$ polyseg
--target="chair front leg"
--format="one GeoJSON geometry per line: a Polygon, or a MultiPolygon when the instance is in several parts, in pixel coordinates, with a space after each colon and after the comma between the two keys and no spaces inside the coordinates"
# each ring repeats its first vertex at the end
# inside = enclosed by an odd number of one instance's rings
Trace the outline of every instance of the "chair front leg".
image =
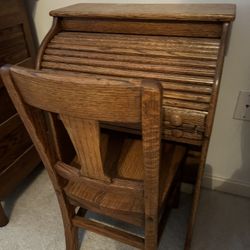
{"type": "Polygon", "coordinates": [[[66,250],[78,250],[79,246],[78,245],[78,228],[73,225],[72,220],[72,219],[75,214],[75,207],[74,207],[70,204],[69,203],[66,198],[62,192],[56,192],[60,207],[63,221],[64,226],[65,240],[66,246],[66,250]]]}

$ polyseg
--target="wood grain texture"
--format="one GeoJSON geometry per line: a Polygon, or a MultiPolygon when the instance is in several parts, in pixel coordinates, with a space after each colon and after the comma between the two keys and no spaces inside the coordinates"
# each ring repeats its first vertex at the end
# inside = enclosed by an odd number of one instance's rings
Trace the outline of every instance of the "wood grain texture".
{"type": "Polygon", "coordinates": [[[168,139],[191,143],[197,145],[201,145],[204,132],[207,113],[209,108],[213,91],[214,79],[216,71],[216,66],[220,44],[220,39],[195,38],[160,36],[151,36],[116,34],[73,32],[67,32],[61,31],[51,39],[46,48],[43,55],[41,65],[43,70],[55,70],[78,74],[92,74],[103,75],[119,79],[133,78],[142,79],[156,79],[160,80],[163,87],[163,104],[164,110],[173,110],[172,107],[179,107],[180,112],[176,110],[176,114],[182,120],[186,120],[190,115],[190,122],[184,122],[181,126],[170,123],[169,115],[164,116],[164,123],[163,136],[168,139]],[[203,124],[193,124],[193,119],[195,117],[191,114],[197,114],[197,118],[202,116],[203,124]]]}
{"type": "MultiPolygon", "coordinates": [[[[144,249],[157,250],[158,241],[159,211],[163,209],[163,203],[173,182],[176,170],[184,158],[183,154],[175,155],[174,159],[170,153],[161,160],[162,88],[159,82],[151,80],[143,80],[140,85],[138,82],[123,81],[101,78],[102,94],[106,93],[107,98],[102,98],[102,106],[110,102],[110,93],[115,93],[118,97],[112,100],[113,105],[110,109],[113,119],[105,114],[107,121],[117,122],[116,112],[122,112],[123,120],[136,123],[140,122],[142,127],[142,136],[118,132],[105,130],[101,133],[99,123],[104,117],[100,110],[95,112],[95,120],[87,119],[86,115],[79,115],[79,107],[74,103],[78,103],[75,86],[80,83],[82,89],[87,97],[93,90],[97,94],[87,101],[82,97],[81,102],[85,104],[80,108],[86,110],[91,106],[95,106],[96,101],[100,98],[99,94],[100,88],[100,78],[78,78],[32,70],[14,66],[9,67],[5,66],[1,71],[4,83],[36,147],[54,185],[61,209],[63,217],[67,250],[77,250],[77,226],[84,226],[100,233],[125,242],[134,246],[143,246],[144,249]],[[85,219],[79,221],[76,212],[76,207],[80,207],[144,228],[145,232],[145,240],[136,237],[132,234],[123,233],[100,225],[98,231],[93,222],[85,219]],[[53,121],[55,117],[56,112],[68,132],[76,152],[76,156],[70,165],[62,161],[63,157],[60,150],[58,136],[53,136],[53,140],[58,143],[51,143],[50,134],[58,135],[52,131],[58,129],[55,125],[48,134],[49,121],[53,121]],[[131,96],[135,96],[138,104],[132,106],[136,111],[133,116],[133,120],[126,118],[131,116],[132,110],[118,110],[115,106],[120,104],[120,96],[125,100],[125,95],[129,103],[131,96]],[[55,109],[59,104],[59,100],[56,95],[61,97],[60,101],[62,105],[74,93],[74,97],[69,100],[72,108],[70,116],[66,109],[55,109]],[[49,85],[49,90],[56,88],[53,92],[55,99],[47,98],[49,91],[37,91],[42,83],[45,90],[49,85]],[[165,177],[161,184],[162,193],[160,200],[160,171],[165,172],[165,177]],[[47,121],[44,112],[52,113],[47,121]],[[109,172],[105,172],[103,167],[108,165],[109,172]],[[170,171],[160,170],[162,166],[170,171]],[[114,153],[119,155],[114,158],[114,153]]],[[[171,147],[176,147],[173,143],[171,147]]]]}
{"type": "MultiPolygon", "coordinates": [[[[106,61],[110,62],[114,61],[140,63],[148,64],[148,63],[152,65],[157,64],[155,65],[183,66],[184,70],[186,67],[186,70],[191,67],[194,71],[194,73],[197,71],[203,72],[202,68],[208,69],[208,73],[202,73],[205,74],[211,74],[216,66],[216,62],[212,61],[208,61],[200,60],[195,60],[183,58],[167,57],[168,58],[160,57],[149,57],[141,55],[137,55],[135,56],[131,55],[117,54],[105,53],[105,51],[101,52],[94,52],[82,51],[78,49],[74,50],[70,50],[58,48],[58,49],[51,48],[46,48],[45,55],[63,56],[66,57],[68,56],[80,61],[82,59],[99,59],[103,61],[104,64],[106,61]]],[[[140,37],[134,37],[135,42],[140,37]]],[[[187,43],[191,43],[190,39],[187,43]]]]}
{"type": "Polygon", "coordinates": [[[61,117],[57,114],[53,113],[50,113],[46,114],[47,121],[49,125],[48,128],[49,137],[51,138],[51,143],[52,143],[55,150],[56,158],[67,163],[71,162],[74,159],[75,155],[75,151],[69,136],[61,120],[59,118],[61,117]]]}
{"type": "Polygon", "coordinates": [[[76,4],[67,7],[51,11],[50,15],[54,16],[67,17],[88,17],[95,18],[99,17],[104,18],[131,19],[139,19],[168,20],[173,20],[212,21],[232,21],[235,16],[235,5],[231,4],[76,4]]]}
{"type": "MultiPolygon", "coordinates": [[[[39,161],[38,155],[34,150],[27,152],[28,148],[31,146],[31,142],[25,129],[17,115],[14,107],[9,98],[0,78],[0,184],[0,200],[4,200],[15,188],[37,165],[39,161]],[[27,164],[24,166],[21,164],[27,164]]],[[[5,1],[1,0],[0,3],[1,6],[0,11],[0,67],[7,63],[18,64],[27,62],[27,65],[34,66],[34,62],[36,51],[34,39],[32,36],[25,7],[23,1],[13,0],[5,1]]],[[[0,224],[5,225],[7,222],[6,216],[4,216],[2,207],[0,207],[1,220],[0,224]]]]}
{"type": "Polygon", "coordinates": [[[123,145],[120,156],[120,159],[117,164],[117,170],[116,174],[118,178],[122,178],[126,179],[142,181],[144,180],[144,174],[143,153],[141,140],[137,139],[126,139],[124,140],[123,145]]]}
{"type": "Polygon", "coordinates": [[[47,44],[53,37],[56,34],[61,30],[60,24],[58,18],[55,18],[54,17],[52,26],[50,30],[46,35],[42,42],[37,55],[36,64],[36,69],[40,69],[41,65],[41,59],[43,55],[44,51],[46,48],[47,44]]]}
{"type": "Polygon", "coordinates": [[[37,166],[40,162],[41,161],[33,145],[28,148],[20,155],[6,168],[4,172],[1,173],[1,182],[0,199],[5,199],[10,193],[14,191],[16,187],[16,183],[18,183],[22,181],[26,176],[28,176],[34,168],[34,166],[37,166]],[[15,178],[12,177],[14,176],[15,178]]]}
{"type": "MultiPolygon", "coordinates": [[[[165,215],[162,211],[160,203],[175,203],[180,185],[180,172],[177,168],[187,150],[177,143],[179,142],[198,146],[190,147],[191,152],[194,147],[198,153],[195,159],[200,158],[200,163],[196,177],[194,198],[186,242],[186,249],[190,249],[192,232],[200,194],[200,186],[216,104],[220,79],[228,34],[228,26],[235,16],[235,5],[213,4],[182,4],[150,5],[78,4],[50,12],[56,20],[48,36],[44,41],[38,61],[38,68],[45,72],[51,73],[66,74],[71,77],[77,77],[88,78],[92,76],[109,80],[121,81],[125,84],[132,79],[131,84],[137,86],[142,80],[151,81],[160,81],[163,90],[161,105],[157,105],[156,91],[150,92],[147,86],[145,94],[141,99],[145,101],[147,108],[147,112],[142,114],[142,124],[150,124],[151,128],[142,129],[143,135],[151,134],[154,138],[142,146],[137,140],[141,134],[140,120],[133,124],[121,121],[116,124],[110,121],[100,123],[101,131],[111,129],[120,133],[131,133],[136,138],[133,142],[111,139],[101,136],[100,143],[103,161],[111,151],[125,156],[117,171],[111,171],[113,177],[118,173],[120,178],[112,178],[115,184],[111,182],[109,188],[113,185],[122,185],[122,189],[128,184],[132,190],[143,190],[143,185],[139,187],[138,181],[144,178],[144,183],[152,183],[145,187],[145,249],[156,250],[158,224],[160,220],[159,233],[162,231],[165,215]],[[163,147],[161,153],[157,150],[144,160],[145,170],[143,174],[140,166],[134,173],[129,163],[134,162],[141,166],[141,158],[137,156],[148,150],[159,148],[160,138],[175,141],[177,147],[163,147]],[[160,155],[168,156],[165,170],[160,175],[156,167],[160,155]],[[143,116],[155,109],[161,109],[162,119],[162,130],[157,123],[159,112],[152,112],[152,117],[156,117],[155,121],[143,116]],[[163,179],[167,179],[172,185],[162,185],[163,179]],[[117,143],[118,147],[108,147],[111,141],[117,143]],[[150,103],[146,102],[149,96],[153,98],[150,103]],[[137,180],[136,185],[131,183],[132,179],[137,180]],[[158,179],[159,175],[166,178],[158,179]],[[155,195],[152,199],[152,191],[155,195]],[[157,128],[161,130],[160,134],[157,128]]],[[[75,169],[65,167],[59,168],[61,176],[72,181],[79,177],[79,166],[75,169]]],[[[109,156],[106,164],[113,167],[118,158],[109,156]]],[[[86,184],[86,180],[82,177],[80,182],[86,184]]],[[[124,222],[128,219],[123,217],[124,222]]]]}
{"type": "Polygon", "coordinates": [[[0,41],[1,47],[0,51],[8,51],[9,56],[4,53],[3,58],[9,58],[3,64],[0,59],[0,65],[3,65],[5,63],[17,63],[22,60],[28,57],[32,58],[34,63],[36,52],[36,47],[32,36],[30,27],[25,7],[23,1],[12,0],[8,1],[1,1],[0,20],[0,32],[1,36],[0,41]]]}
{"type": "Polygon", "coordinates": [[[117,191],[113,186],[113,190],[105,187],[100,188],[96,185],[97,186],[92,185],[90,186],[83,183],[76,182],[68,184],[65,190],[66,193],[73,203],[74,204],[81,204],[81,206],[92,211],[109,216],[134,225],[142,227],[144,224],[144,209],[143,194],[128,189],[123,191],[119,190],[117,191]]]}
{"type": "Polygon", "coordinates": [[[81,172],[82,175],[93,179],[97,179],[109,182],[110,178],[105,174],[102,159],[100,148],[100,132],[99,123],[92,120],[88,120],[82,121],[82,119],[64,115],[61,115],[61,120],[62,118],[63,123],[67,130],[73,143],[78,156],[79,162],[82,167],[81,172]]]}
{"type": "Polygon", "coordinates": [[[92,77],[83,79],[79,77],[70,77],[66,75],[52,74],[46,74],[42,72],[37,72],[30,70],[25,70],[13,67],[12,74],[13,78],[17,81],[17,88],[20,90],[25,101],[29,104],[42,109],[57,113],[62,113],[66,115],[71,115],[73,112],[75,117],[90,119],[97,119],[109,121],[124,122],[138,122],[140,118],[140,111],[139,107],[140,103],[139,92],[139,87],[134,84],[138,82],[129,79],[123,82],[115,80],[107,80],[102,77],[98,78],[92,77]],[[112,91],[108,90],[104,86],[113,86],[112,91]],[[128,115],[125,118],[122,112],[124,112],[128,115]],[[61,88],[60,96],[57,90],[61,88]],[[114,107],[113,103],[115,100],[117,104],[114,107]],[[118,95],[120,99],[116,99],[118,95]],[[92,102],[93,98],[96,102],[92,102]],[[72,90],[72,83],[74,87],[72,90]],[[110,101],[105,102],[106,99],[110,101]]]}
{"type": "Polygon", "coordinates": [[[29,53],[26,46],[25,37],[22,29],[22,25],[18,24],[15,25],[17,26],[14,26],[0,30],[0,66],[1,66],[7,63],[11,63],[14,64],[23,60],[28,57],[29,57],[29,53]]]}
{"type": "Polygon", "coordinates": [[[145,250],[157,249],[158,237],[158,226],[159,206],[158,208],[159,200],[159,169],[160,161],[161,139],[162,104],[162,100],[160,97],[162,94],[161,89],[156,81],[148,80],[143,82],[145,86],[143,90],[142,105],[142,132],[144,140],[143,146],[144,162],[144,182],[145,188],[144,192],[145,204],[145,250]],[[152,91],[151,89],[155,89],[152,91]]]}
{"type": "Polygon", "coordinates": [[[92,179],[85,177],[80,174],[80,171],[74,161],[69,165],[59,161],[54,165],[55,169],[60,176],[68,180],[73,183],[76,182],[83,183],[83,185],[88,186],[92,186],[99,189],[100,190],[106,190],[110,192],[112,192],[114,189],[118,191],[124,192],[128,192],[132,191],[137,192],[141,194],[143,194],[143,189],[144,187],[143,182],[130,180],[117,177],[113,177],[112,182],[103,182],[102,180],[92,179]]]}
{"type": "Polygon", "coordinates": [[[160,177],[159,190],[159,199],[160,209],[159,213],[161,214],[163,213],[165,208],[164,204],[169,197],[169,193],[171,189],[171,186],[181,165],[187,151],[187,147],[186,147],[182,145],[176,145],[174,146],[170,144],[171,145],[169,145],[163,149],[162,156],[162,160],[165,164],[160,168],[160,174],[159,172],[160,177]]]}
{"type": "MultiPolygon", "coordinates": [[[[172,126],[169,126],[169,124],[164,122],[164,128],[162,132],[162,139],[169,141],[181,142],[187,144],[196,145],[200,145],[202,144],[202,140],[203,132],[193,132],[192,127],[184,125],[184,127],[179,129],[172,126]]],[[[126,123],[122,124],[114,124],[106,123],[101,125],[103,128],[107,128],[118,131],[121,131],[133,134],[141,134],[140,127],[139,129],[137,125],[134,126],[130,124],[126,123]]]]}
{"type": "Polygon", "coordinates": [[[25,128],[24,128],[21,120],[17,114],[16,114],[1,124],[0,129],[0,157],[1,161],[0,170],[1,173],[5,171],[9,166],[13,162],[28,148],[30,147],[32,143],[25,128]]]}
{"type": "Polygon", "coordinates": [[[222,28],[220,23],[215,23],[193,22],[183,22],[169,21],[164,23],[160,23],[156,21],[148,21],[126,20],[125,22],[120,20],[119,21],[112,19],[88,19],[64,18],[62,21],[62,26],[64,30],[69,31],[97,32],[114,33],[120,33],[121,29],[124,27],[124,23],[126,23],[126,29],[123,29],[123,33],[128,34],[158,35],[176,36],[193,37],[207,37],[216,38],[220,37],[222,28]]]}
{"type": "Polygon", "coordinates": [[[52,167],[55,162],[55,154],[49,139],[46,137],[48,136],[47,131],[48,129],[45,122],[44,117],[42,112],[31,107],[23,103],[22,99],[16,89],[11,77],[9,68],[10,67],[6,66],[1,68],[1,75],[5,84],[7,90],[20,116],[23,121],[26,128],[29,133],[32,140],[44,164],[48,171],[49,176],[56,191],[57,196],[60,206],[63,219],[65,235],[66,247],[67,250],[77,250],[78,246],[77,235],[77,229],[72,223],[71,219],[73,216],[75,209],[75,207],[71,205],[66,198],[64,192],[60,189],[60,185],[63,185],[65,183],[54,171],[52,167]]]}

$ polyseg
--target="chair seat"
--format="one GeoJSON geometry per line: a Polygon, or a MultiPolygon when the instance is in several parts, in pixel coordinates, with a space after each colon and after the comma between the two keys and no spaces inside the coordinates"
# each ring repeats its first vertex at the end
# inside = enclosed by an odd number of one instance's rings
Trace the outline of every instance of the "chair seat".
{"type": "MultiPolygon", "coordinates": [[[[100,185],[92,185],[91,182],[78,181],[80,182],[72,182],[70,181],[64,190],[66,194],[74,205],[80,206],[98,213],[105,214],[114,218],[118,217],[123,220],[129,223],[141,226],[144,220],[144,199],[142,190],[134,188],[122,188],[118,189],[112,188],[112,182],[100,185]]],[[[113,182],[120,181],[126,181],[143,184],[144,172],[143,158],[142,141],[138,136],[126,137],[121,132],[110,135],[106,134],[102,134],[101,137],[103,157],[105,158],[105,162],[112,165],[112,170],[110,166],[106,166],[112,178],[113,182]],[[112,158],[114,154],[109,155],[109,149],[112,153],[114,151],[113,142],[116,146],[115,150],[119,151],[119,155],[116,159],[112,158]],[[117,138],[122,138],[122,142],[117,144],[117,138]]],[[[170,186],[180,164],[180,162],[184,156],[184,152],[183,147],[170,143],[164,143],[162,148],[164,157],[162,158],[160,172],[160,207],[164,201],[170,188],[170,186]],[[175,158],[177,154],[178,159],[175,158]]],[[[77,165],[77,159],[75,159],[73,165],[77,165]]]]}
{"type": "Polygon", "coordinates": [[[77,250],[77,234],[80,227],[131,245],[140,249],[151,250],[156,250],[162,226],[167,216],[163,207],[170,207],[172,202],[179,189],[179,167],[185,152],[184,146],[161,142],[162,105],[162,92],[160,82],[153,80],[144,80],[139,84],[133,84],[133,79],[124,81],[92,77],[68,76],[7,66],[2,70],[6,85],[13,98],[23,120],[27,127],[52,180],[61,210],[64,226],[67,250],[77,250]],[[144,231],[144,237],[95,221],[91,218],[85,217],[87,210],[141,227],[144,231]],[[140,124],[138,134],[120,132],[101,127],[100,122],[140,124]],[[73,163],[76,153],[78,157],[73,163]]]}
{"type": "Polygon", "coordinates": [[[129,223],[141,226],[143,221],[144,215],[144,204],[143,197],[142,193],[133,191],[118,191],[107,188],[97,187],[92,186],[82,182],[76,183],[70,182],[64,190],[67,195],[73,204],[74,204],[95,212],[104,214],[111,217],[116,218],[119,214],[119,219],[123,220],[129,223]]]}

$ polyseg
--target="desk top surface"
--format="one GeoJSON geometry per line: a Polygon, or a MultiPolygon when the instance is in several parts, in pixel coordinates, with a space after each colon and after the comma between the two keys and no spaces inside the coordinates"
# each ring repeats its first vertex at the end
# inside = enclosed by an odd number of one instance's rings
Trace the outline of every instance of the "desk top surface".
{"type": "Polygon", "coordinates": [[[235,18],[235,14],[236,6],[233,4],[76,4],[70,6],[51,11],[50,15],[54,16],[65,17],[78,17],[101,18],[131,19],[172,20],[195,21],[231,21],[235,18]]]}

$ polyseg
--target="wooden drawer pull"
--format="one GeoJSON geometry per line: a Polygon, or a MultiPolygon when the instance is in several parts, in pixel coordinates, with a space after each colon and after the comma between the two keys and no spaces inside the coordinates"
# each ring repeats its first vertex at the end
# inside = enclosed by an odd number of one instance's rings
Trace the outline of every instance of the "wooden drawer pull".
{"type": "Polygon", "coordinates": [[[171,125],[177,126],[181,126],[183,122],[182,119],[182,117],[181,116],[176,114],[172,114],[170,118],[170,121],[171,125]]]}

